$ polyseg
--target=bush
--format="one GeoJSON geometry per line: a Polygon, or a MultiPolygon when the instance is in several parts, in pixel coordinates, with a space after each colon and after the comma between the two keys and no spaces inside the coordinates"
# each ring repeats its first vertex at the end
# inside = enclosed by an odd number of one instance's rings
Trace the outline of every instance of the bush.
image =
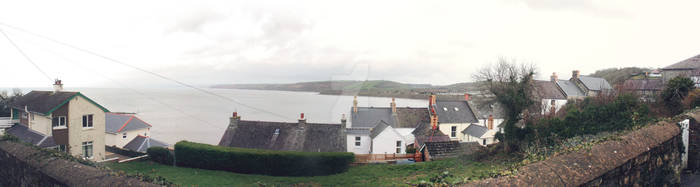
{"type": "Polygon", "coordinates": [[[105,146],[105,149],[106,151],[130,157],[136,157],[141,156],[146,154],[144,153],[142,153],[125,149],[122,149],[115,146],[105,146]]]}
{"type": "Polygon", "coordinates": [[[674,78],[669,81],[664,89],[661,94],[661,97],[668,111],[670,111],[672,115],[676,115],[681,113],[684,110],[682,102],[691,90],[695,89],[695,86],[693,80],[687,77],[680,76],[674,78]]]}
{"type": "Polygon", "coordinates": [[[260,174],[278,176],[307,176],[326,175],[345,172],[354,159],[354,154],[345,152],[311,152],[277,151],[227,147],[196,143],[184,141],[180,141],[175,146],[175,153],[178,166],[217,170],[222,170],[248,174],[260,174]]]}
{"type": "Polygon", "coordinates": [[[170,150],[167,149],[162,147],[152,147],[147,150],[147,154],[148,154],[150,159],[155,162],[167,165],[172,165],[174,161],[173,155],[171,154],[170,150]]]}

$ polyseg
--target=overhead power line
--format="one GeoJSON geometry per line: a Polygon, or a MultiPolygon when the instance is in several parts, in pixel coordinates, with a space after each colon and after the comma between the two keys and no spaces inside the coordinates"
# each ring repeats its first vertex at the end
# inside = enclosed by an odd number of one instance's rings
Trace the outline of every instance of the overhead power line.
{"type": "Polygon", "coordinates": [[[16,48],[21,55],[29,62],[41,73],[50,81],[53,81],[53,79],[36,64],[20,47],[5,33],[1,28],[0,31],[14,48],[16,48]]]}
{"type": "MultiPolygon", "coordinates": [[[[86,53],[99,57],[118,64],[129,67],[136,70],[158,77],[165,80],[173,82],[182,86],[190,88],[212,96],[227,100],[234,103],[242,106],[248,108],[262,112],[268,113],[283,119],[294,119],[287,116],[283,115],[272,112],[249,105],[245,104],[234,99],[217,94],[201,88],[196,87],[174,79],[170,78],[148,70],[126,63],[120,61],[104,55],[99,54],[95,52],[85,49],[51,38],[17,27],[4,23],[0,22],[0,26],[1,25],[35,36],[45,39],[64,46],[86,53]]],[[[50,80],[52,79],[47,76],[50,80]]],[[[39,67],[35,65],[37,68],[39,67]]]]}

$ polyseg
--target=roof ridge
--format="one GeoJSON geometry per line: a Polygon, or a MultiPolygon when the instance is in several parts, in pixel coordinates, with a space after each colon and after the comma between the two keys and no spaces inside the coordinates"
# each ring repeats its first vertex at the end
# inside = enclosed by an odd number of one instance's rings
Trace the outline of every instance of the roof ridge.
{"type": "Polygon", "coordinates": [[[122,126],[121,128],[116,131],[117,132],[121,132],[127,125],[128,124],[129,124],[134,117],[135,116],[131,116],[122,126]]]}

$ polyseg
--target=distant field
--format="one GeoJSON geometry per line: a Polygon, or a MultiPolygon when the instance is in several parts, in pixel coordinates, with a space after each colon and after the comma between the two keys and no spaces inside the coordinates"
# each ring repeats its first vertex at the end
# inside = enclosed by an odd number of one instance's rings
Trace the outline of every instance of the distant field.
{"type": "Polygon", "coordinates": [[[288,186],[292,185],[311,186],[409,186],[409,184],[418,184],[421,180],[430,181],[430,178],[447,171],[454,176],[445,178],[451,183],[459,183],[468,180],[480,179],[490,177],[505,169],[509,161],[474,162],[465,158],[454,158],[445,160],[404,165],[389,165],[383,164],[358,166],[352,167],[345,173],[327,176],[305,177],[281,177],[241,174],[229,172],[179,167],[168,166],[148,161],[123,163],[110,163],[106,165],[112,169],[124,171],[129,174],[139,173],[152,176],[161,176],[174,183],[183,186],[257,186],[261,185],[270,186],[288,186]]]}

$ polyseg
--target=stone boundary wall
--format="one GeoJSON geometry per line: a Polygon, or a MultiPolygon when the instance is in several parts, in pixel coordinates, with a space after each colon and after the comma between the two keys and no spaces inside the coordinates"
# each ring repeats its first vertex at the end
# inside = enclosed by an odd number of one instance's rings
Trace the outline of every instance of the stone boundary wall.
{"type": "Polygon", "coordinates": [[[157,186],[157,185],[126,177],[109,175],[109,172],[102,170],[73,161],[50,156],[35,148],[15,142],[5,141],[0,141],[0,186],[157,186]]]}
{"type": "Polygon", "coordinates": [[[612,140],[596,145],[589,149],[584,149],[576,152],[555,156],[546,160],[521,167],[516,175],[512,176],[487,179],[466,184],[463,186],[662,186],[666,185],[673,186],[678,186],[680,182],[682,141],[679,126],[673,123],[665,122],[660,122],[629,133],[622,136],[616,140],[612,140]]]}

